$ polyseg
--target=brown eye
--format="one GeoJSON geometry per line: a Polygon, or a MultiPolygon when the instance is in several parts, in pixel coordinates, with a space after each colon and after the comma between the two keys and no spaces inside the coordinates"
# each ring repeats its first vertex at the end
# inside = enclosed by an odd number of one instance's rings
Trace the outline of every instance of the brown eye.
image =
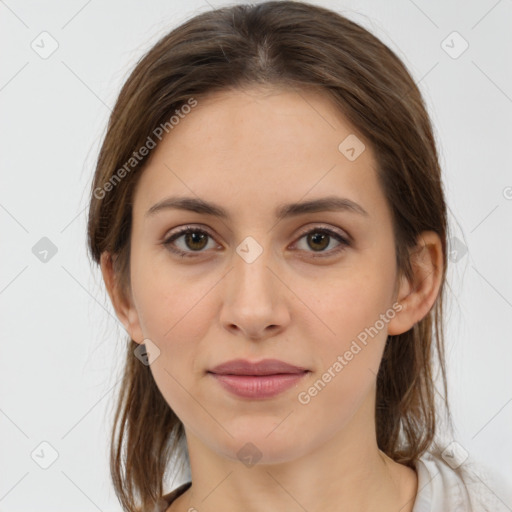
{"type": "MultiPolygon", "coordinates": [[[[197,227],[187,226],[165,239],[163,245],[170,251],[182,257],[194,257],[206,252],[209,240],[213,241],[213,237],[206,231],[197,227]]],[[[350,245],[349,241],[338,233],[330,229],[317,227],[303,233],[299,240],[305,239],[306,243],[306,248],[299,248],[303,251],[311,253],[313,257],[326,257],[335,255],[350,245]],[[328,251],[327,248],[332,245],[333,241],[338,243],[328,251]]]]}
{"type": "Polygon", "coordinates": [[[187,227],[167,237],[162,244],[172,252],[184,257],[191,257],[196,256],[192,253],[198,253],[205,252],[203,249],[207,247],[209,239],[213,238],[209,234],[209,233],[201,229],[191,227],[187,227]],[[180,240],[182,244],[175,243],[180,240]]]}
{"type": "Polygon", "coordinates": [[[185,245],[193,250],[200,250],[204,248],[207,242],[208,234],[200,232],[195,231],[193,232],[189,232],[185,233],[184,238],[185,245]]]}
{"type": "Polygon", "coordinates": [[[306,252],[319,253],[317,254],[313,254],[313,257],[327,257],[338,253],[350,245],[349,241],[338,233],[329,229],[317,227],[305,232],[299,240],[306,239],[306,252]],[[331,244],[333,239],[339,244],[330,250],[324,250],[331,244]]]}
{"type": "Polygon", "coordinates": [[[307,241],[310,247],[314,248],[316,250],[324,250],[328,246],[330,241],[330,236],[327,234],[318,232],[314,232],[307,235],[307,241]]]}

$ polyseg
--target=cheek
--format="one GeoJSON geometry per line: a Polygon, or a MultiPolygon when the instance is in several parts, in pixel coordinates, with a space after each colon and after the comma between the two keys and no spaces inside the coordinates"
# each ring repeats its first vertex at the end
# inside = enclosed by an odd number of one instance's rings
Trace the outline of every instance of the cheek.
{"type": "Polygon", "coordinates": [[[208,291],[215,283],[212,278],[206,278],[195,275],[188,269],[182,269],[171,265],[165,252],[160,251],[155,255],[148,249],[144,250],[135,248],[132,259],[131,274],[133,295],[142,330],[145,336],[163,344],[184,342],[198,337],[201,333],[209,312],[211,316],[212,308],[204,305],[208,303],[208,291]]]}
{"type": "Polygon", "coordinates": [[[363,271],[352,270],[350,276],[344,275],[336,279],[330,279],[328,285],[315,287],[315,293],[309,294],[311,309],[315,314],[311,323],[307,323],[310,332],[305,336],[312,340],[317,340],[313,346],[318,358],[317,365],[320,376],[325,375],[325,381],[331,390],[326,393],[323,399],[339,401],[341,395],[345,401],[356,400],[372,383],[376,377],[387,337],[387,325],[394,315],[389,299],[392,288],[392,274],[381,272],[379,267],[366,264],[363,271]]]}
{"type": "Polygon", "coordinates": [[[321,329],[325,334],[320,339],[317,320],[310,324],[306,338],[311,340],[311,353],[315,354],[315,372],[309,381],[297,390],[296,397],[299,409],[307,418],[314,418],[314,421],[329,427],[333,432],[346,424],[373,391],[387,336],[385,324],[376,324],[386,310],[385,295],[379,296],[378,284],[363,286],[360,280],[357,284],[353,283],[335,287],[333,291],[320,297],[315,297],[317,308],[315,312],[330,329],[321,329]]]}
{"type": "Polygon", "coordinates": [[[132,286],[141,328],[145,338],[149,339],[157,345],[160,351],[159,355],[152,363],[150,367],[155,382],[166,402],[188,427],[205,421],[201,407],[191,407],[191,393],[195,393],[192,386],[201,376],[205,364],[199,355],[208,349],[201,343],[208,338],[208,332],[212,324],[215,307],[208,292],[215,283],[208,279],[201,282],[181,276],[176,272],[169,274],[154,271],[155,266],[148,268],[134,266],[134,281],[132,286]]]}
{"type": "Polygon", "coordinates": [[[190,393],[194,383],[202,378],[207,362],[204,356],[210,350],[207,344],[218,306],[213,301],[216,284],[219,280],[213,276],[199,278],[178,270],[168,271],[165,265],[134,265],[134,281],[132,287],[141,328],[144,336],[156,344],[160,351],[159,356],[150,366],[155,381],[166,401],[177,414],[187,422],[187,411],[190,407],[190,393]]]}
{"type": "Polygon", "coordinates": [[[202,339],[207,338],[207,334],[212,322],[214,307],[204,293],[197,292],[183,293],[171,293],[166,289],[160,289],[161,284],[152,288],[143,294],[139,294],[137,306],[141,328],[145,338],[149,338],[158,345],[163,354],[169,357],[169,360],[181,364],[189,364],[184,359],[192,358],[194,351],[197,351],[202,339]]]}
{"type": "Polygon", "coordinates": [[[306,303],[315,317],[325,326],[325,332],[331,339],[342,340],[346,341],[355,337],[366,328],[374,325],[379,316],[389,308],[389,299],[391,287],[390,280],[382,275],[351,271],[351,275],[334,278],[330,277],[325,286],[316,284],[314,288],[304,289],[299,296],[307,297],[306,303]]]}

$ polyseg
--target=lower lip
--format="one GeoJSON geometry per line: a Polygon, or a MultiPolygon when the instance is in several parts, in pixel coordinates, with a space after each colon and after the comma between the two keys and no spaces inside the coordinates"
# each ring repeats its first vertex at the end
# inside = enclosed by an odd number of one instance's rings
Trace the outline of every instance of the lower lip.
{"type": "Polygon", "coordinates": [[[247,398],[257,399],[273,397],[297,384],[308,372],[301,373],[266,375],[259,376],[237,375],[231,375],[210,373],[223,387],[232,393],[240,397],[247,398]]]}

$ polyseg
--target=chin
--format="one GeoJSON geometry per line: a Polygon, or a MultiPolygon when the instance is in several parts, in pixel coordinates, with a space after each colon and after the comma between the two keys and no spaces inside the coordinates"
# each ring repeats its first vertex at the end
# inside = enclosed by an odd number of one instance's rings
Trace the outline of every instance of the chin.
{"type": "Polygon", "coordinates": [[[216,439],[217,451],[225,457],[237,462],[241,462],[248,467],[265,464],[276,464],[290,461],[299,457],[307,448],[303,441],[295,438],[284,431],[280,433],[275,421],[259,422],[253,420],[252,426],[246,425],[242,428],[235,429],[227,425],[226,429],[231,433],[233,437],[223,433],[221,439],[216,439]]]}

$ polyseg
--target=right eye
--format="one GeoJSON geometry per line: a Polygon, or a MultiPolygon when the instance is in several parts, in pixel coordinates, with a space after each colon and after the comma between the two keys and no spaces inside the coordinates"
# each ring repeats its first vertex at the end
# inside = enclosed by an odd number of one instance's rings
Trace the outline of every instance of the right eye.
{"type": "Polygon", "coordinates": [[[162,242],[165,247],[172,252],[182,257],[196,257],[195,253],[202,253],[204,248],[207,246],[208,238],[214,239],[207,231],[193,226],[187,226],[182,228],[177,232],[170,235],[162,242]],[[183,237],[181,248],[177,247],[175,242],[183,237]]]}

